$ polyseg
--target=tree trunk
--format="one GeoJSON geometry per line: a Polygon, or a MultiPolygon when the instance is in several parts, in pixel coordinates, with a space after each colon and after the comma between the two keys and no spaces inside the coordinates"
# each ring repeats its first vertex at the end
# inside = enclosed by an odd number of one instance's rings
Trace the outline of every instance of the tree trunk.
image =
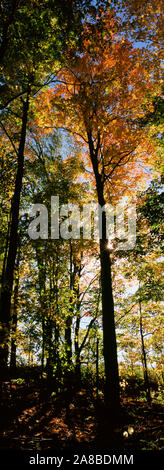
{"type": "Polygon", "coordinates": [[[44,369],[45,353],[45,321],[44,314],[42,314],[42,346],[41,361],[41,377],[43,378],[44,369]]]}
{"type": "Polygon", "coordinates": [[[81,274],[82,264],[83,251],[81,250],[80,256],[80,260],[76,267],[76,277],[77,275],[76,282],[75,290],[76,300],[76,314],[75,333],[74,341],[75,357],[75,371],[78,383],[80,383],[81,379],[81,362],[80,357],[81,351],[79,343],[79,334],[81,317],[80,312],[81,303],[80,298],[80,278],[81,274]]]}
{"type": "Polygon", "coordinates": [[[11,215],[11,209],[10,211],[8,225],[7,233],[5,241],[5,247],[4,252],[3,265],[1,279],[1,286],[3,285],[4,281],[4,277],[6,268],[6,264],[8,251],[9,237],[10,231],[11,215]]]}
{"type": "Polygon", "coordinates": [[[117,350],[115,329],[114,314],[114,307],[112,291],[111,265],[110,260],[109,250],[107,248],[107,241],[101,238],[100,243],[100,250],[101,272],[102,303],[103,327],[103,345],[105,369],[106,384],[105,385],[105,405],[107,409],[111,410],[114,414],[119,408],[120,401],[119,396],[119,377],[118,373],[117,350]]]}
{"type": "Polygon", "coordinates": [[[97,338],[96,343],[96,392],[97,400],[98,400],[99,384],[99,338],[97,338]]]}
{"type": "Polygon", "coordinates": [[[70,302],[69,313],[66,320],[65,337],[66,356],[67,360],[68,368],[69,369],[72,363],[72,338],[71,333],[72,325],[73,305],[73,291],[74,283],[73,266],[73,262],[72,245],[70,241],[70,302]]]}
{"type": "Polygon", "coordinates": [[[45,301],[46,293],[46,267],[45,250],[43,253],[43,249],[38,246],[38,248],[36,245],[36,255],[38,267],[39,275],[38,273],[39,289],[39,293],[40,305],[42,320],[42,343],[41,364],[41,376],[43,377],[44,368],[45,356],[45,350],[46,330],[46,324],[45,320],[46,316],[46,299],[45,301]]]}
{"type": "MultiPolygon", "coordinates": [[[[105,370],[105,392],[104,396],[106,409],[114,415],[118,413],[120,405],[119,386],[119,381],[116,340],[114,314],[114,307],[112,287],[111,264],[109,250],[107,246],[108,240],[107,241],[106,218],[105,210],[102,213],[102,220],[99,213],[99,227],[101,227],[100,234],[100,253],[101,275],[102,306],[103,334],[103,347],[105,370]]],[[[104,187],[104,183],[103,172],[99,173],[98,160],[98,152],[100,148],[100,140],[98,136],[97,146],[95,149],[94,146],[91,132],[88,132],[89,147],[91,160],[96,182],[97,196],[100,208],[105,208],[104,187]]]]}
{"type": "Polygon", "coordinates": [[[139,301],[140,319],[140,332],[141,340],[142,358],[143,370],[145,387],[146,393],[146,395],[148,403],[152,403],[151,402],[150,386],[149,382],[147,364],[146,352],[145,348],[143,332],[142,318],[142,314],[141,301],[139,301]]]}
{"type": "Polygon", "coordinates": [[[48,318],[47,323],[46,340],[47,338],[47,362],[46,366],[47,370],[47,378],[50,379],[52,378],[53,374],[53,334],[52,319],[50,318],[48,318]]]}
{"type": "Polygon", "coordinates": [[[53,351],[54,353],[53,336],[54,323],[53,319],[52,302],[53,297],[52,294],[52,280],[51,261],[50,263],[50,269],[49,278],[50,282],[49,291],[49,310],[47,320],[46,341],[47,339],[47,378],[50,379],[53,377],[53,368],[54,364],[53,361],[54,357],[53,351]]]}
{"type": "Polygon", "coordinates": [[[23,102],[23,110],[22,125],[20,141],[18,152],[18,164],[15,184],[15,188],[12,202],[11,213],[11,221],[9,238],[8,253],[6,262],[6,266],[3,278],[3,283],[1,291],[0,308],[0,355],[1,371],[6,368],[8,359],[8,350],[10,327],[10,317],[11,299],[13,286],[13,282],[15,262],[17,252],[18,234],[19,211],[20,205],[20,200],[22,185],[24,162],[24,152],[26,136],[27,120],[28,116],[29,100],[29,91],[25,102],[23,102]]]}
{"type": "Polygon", "coordinates": [[[56,321],[55,326],[55,347],[54,358],[55,372],[55,376],[58,383],[60,378],[61,372],[61,365],[59,352],[60,332],[59,327],[56,321]]]}
{"type": "Polygon", "coordinates": [[[72,361],[72,340],[71,335],[72,319],[70,314],[66,320],[65,336],[66,354],[68,369],[71,365],[72,361]]]}
{"type": "Polygon", "coordinates": [[[59,264],[58,249],[56,252],[56,259],[53,258],[53,284],[54,300],[55,314],[56,320],[54,321],[55,329],[55,342],[54,351],[54,355],[55,375],[56,381],[58,384],[61,376],[61,367],[59,350],[60,342],[60,335],[59,320],[60,316],[59,311],[59,297],[58,276],[59,264]],[[55,267],[55,262],[56,264],[56,270],[55,267]]]}
{"type": "Polygon", "coordinates": [[[79,337],[80,319],[80,315],[78,311],[77,313],[75,329],[75,339],[74,343],[75,351],[75,371],[78,378],[82,377],[81,376],[81,370],[80,353],[79,341],[79,337]]]}
{"type": "Polygon", "coordinates": [[[17,324],[18,319],[17,316],[18,301],[19,281],[19,273],[20,253],[20,244],[17,258],[16,271],[15,279],[14,296],[14,300],[12,320],[12,328],[11,347],[10,365],[10,369],[11,367],[14,371],[16,368],[16,351],[17,347],[16,344],[17,324]]]}

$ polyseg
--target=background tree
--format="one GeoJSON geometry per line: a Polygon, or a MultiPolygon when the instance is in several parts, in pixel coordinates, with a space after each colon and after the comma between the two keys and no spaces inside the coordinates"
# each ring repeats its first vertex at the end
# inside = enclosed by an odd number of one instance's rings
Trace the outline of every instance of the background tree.
{"type": "Polygon", "coordinates": [[[1,289],[0,309],[1,327],[1,335],[0,344],[7,345],[1,348],[1,364],[5,367],[7,363],[8,353],[8,343],[10,324],[10,310],[14,276],[14,267],[16,258],[18,238],[18,229],[20,201],[24,168],[24,158],[26,137],[29,119],[29,105],[33,96],[44,86],[51,81],[51,75],[50,71],[53,63],[53,78],[57,67],[60,68],[63,62],[64,52],[67,46],[71,41],[75,43],[75,39],[78,25],[80,30],[80,25],[85,9],[85,2],[65,2],[48,2],[42,1],[39,6],[34,2],[18,1],[12,1],[7,3],[3,2],[1,8],[2,18],[1,22],[2,38],[1,48],[2,56],[2,71],[1,92],[2,104],[1,109],[3,112],[1,119],[1,128],[8,138],[15,153],[17,158],[17,169],[15,179],[15,184],[11,208],[11,219],[8,237],[8,249],[6,257],[6,264],[4,268],[1,289]],[[11,115],[16,117],[17,136],[16,140],[8,129],[11,115]]]}

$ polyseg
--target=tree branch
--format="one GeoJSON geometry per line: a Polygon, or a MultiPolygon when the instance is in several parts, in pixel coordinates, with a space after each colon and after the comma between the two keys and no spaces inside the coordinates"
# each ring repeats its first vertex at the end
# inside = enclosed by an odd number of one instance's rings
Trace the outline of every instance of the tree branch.
{"type": "Polygon", "coordinates": [[[116,164],[114,165],[112,169],[108,175],[105,174],[105,180],[111,177],[115,169],[120,166],[127,164],[130,159],[131,155],[132,154],[134,150],[131,150],[130,152],[126,154],[121,157],[120,158],[116,164]],[[123,160],[127,157],[129,157],[127,161],[125,163],[125,161],[123,162],[123,160]],[[123,163],[121,163],[122,161],[123,163]]]}
{"type": "Polygon", "coordinates": [[[15,95],[11,98],[3,105],[0,107],[0,109],[1,111],[5,109],[9,105],[16,99],[22,97],[26,92],[27,94],[27,90],[26,90],[24,91],[23,91],[15,95]]]}
{"type": "Polygon", "coordinates": [[[97,315],[96,314],[95,318],[92,319],[89,324],[88,327],[86,334],[79,348],[79,350],[80,354],[82,350],[85,345],[87,339],[89,334],[89,332],[92,326],[96,320],[97,319],[97,315]]]}
{"type": "Polygon", "coordinates": [[[120,320],[130,313],[134,306],[135,307],[136,306],[138,302],[137,302],[133,304],[128,311],[127,311],[122,315],[119,317],[115,323],[116,326],[119,324],[120,320]]]}
{"type": "Polygon", "coordinates": [[[96,320],[98,316],[99,303],[100,297],[100,288],[99,290],[98,299],[96,313],[95,317],[91,320],[88,326],[88,328],[85,336],[80,347],[79,348],[79,349],[80,354],[82,350],[85,345],[87,339],[89,334],[89,332],[92,326],[96,320]]]}
{"type": "Polygon", "coordinates": [[[9,140],[13,148],[15,153],[16,153],[17,156],[18,154],[18,150],[16,148],[14,143],[13,142],[11,137],[8,133],[8,132],[2,122],[0,120],[0,124],[2,128],[9,140]]]}
{"type": "Polygon", "coordinates": [[[84,292],[82,292],[82,296],[80,300],[80,304],[81,304],[85,295],[89,289],[90,287],[98,277],[100,275],[98,274],[97,274],[93,277],[95,278],[92,278],[84,292]]]}

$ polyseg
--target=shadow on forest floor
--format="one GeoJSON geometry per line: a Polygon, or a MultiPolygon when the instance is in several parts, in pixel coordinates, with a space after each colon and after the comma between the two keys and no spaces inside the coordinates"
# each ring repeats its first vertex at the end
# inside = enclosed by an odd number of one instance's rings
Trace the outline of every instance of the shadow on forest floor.
{"type": "Polygon", "coordinates": [[[22,383],[24,384],[4,382],[2,400],[0,410],[0,416],[1,420],[0,427],[0,449],[27,450],[43,450],[56,449],[73,451],[85,448],[86,451],[106,448],[111,449],[128,450],[162,450],[162,439],[161,435],[163,412],[162,404],[155,402],[150,406],[144,401],[125,397],[122,399],[122,419],[116,424],[111,423],[109,418],[105,417],[102,402],[97,403],[90,388],[82,387],[78,390],[74,387],[61,391],[57,394],[53,389],[46,389],[46,383],[32,381],[30,384],[22,383]]]}

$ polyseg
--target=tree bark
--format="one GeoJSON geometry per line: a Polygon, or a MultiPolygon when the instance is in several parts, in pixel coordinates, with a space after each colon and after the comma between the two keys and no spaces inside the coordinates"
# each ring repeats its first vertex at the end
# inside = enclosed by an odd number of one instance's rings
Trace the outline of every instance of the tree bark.
{"type": "Polygon", "coordinates": [[[15,188],[12,202],[11,213],[11,221],[9,238],[8,253],[6,262],[6,266],[3,278],[3,282],[1,291],[0,308],[0,357],[1,369],[6,368],[8,359],[8,348],[10,328],[10,317],[11,299],[13,286],[14,270],[17,251],[18,237],[19,210],[20,206],[20,199],[22,187],[22,183],[24,166],[24,153],[26,137],[27,122],[28,116],[29,101],[29,97],[30,89],[27,94],[26,102],[23,101],[23,109],[22,124],[20,140],[18,152],[18,164],[15,184],[15,188]]]}
{"type": "Polygon", "coordinates": [[[1,279],[1,286],[3,285],[4,281],[4,277],[6,266],[7,257],[8,251],[9,238],[10,230],[11,214],[11,209],[10,211],[8,225],[7,233],[5,241],[5,247],[4,252],[3,265],[1,279]]]}
{"type": "Polygon", "coordinates": [[[79,338],[80,320],[80,312],[77,312],[76,320],[75,331],[75,338],[74,342],[75,352],[75,371],[78,378],[82,377],[81,376],[81,368],[80,355],[81,351],[79,345],[79,338]]]}
{"type": "Polygon", "coordinates": [[[99,338],[97,338],[96,341],[96,391],[97,399],[98,401],[99,385],[99,338]]]}
{"type": "Polygon", "coordinates": [[[54,365],[53,361],[54,357],[53,351],[54,353],[53,336],[54,325],[53,316],[53,308],[52,303],[53,299],[52,290],[52,278],[51,263],[50,261],[50,266],[49,279],[50,283],[49,288],[49,310],[47,318],[46,341],[47,339],[47,378],[50,379],[53,377],[53,369],[54,365]]]}
{"type": "Polygon", "coordinates": [[[146,352],[145,348],[143,331],[142,316],[141,300],[139,301],[140,319],[140,330],[141,342],[142,358],[143,370],[145,387],[146,395],[148,403],[152,403],[151,402],[150,385],[149,382],[147,364],[146,352]]]}
{"type": "Polygon", "coordinates": [[[13,311],[12,320],[12,328],[11,347],[10,364],[10,368],[13,370],[17,369],[16,368],[16,356],[17,344],[16,340],[17,328],[18,317],[17,319],[18,300],[19,282],[19,273],[20,253],[20,245],[19,247],[17,259],[16,268],[15,282],[14,291],[13,311]]]}
{"type": "Polygon", "coordinates": [[[56,382],[59,383],[59,382],[61,375],[61,364],[59,351],[60,343],[60,335],[59,320],[60,316],[59,311],[59,293],[58,280],[59,260],[58,254],[58,250],[57,248],[56,255],[56,259],[53,258],[53,290],[54,294],[55,314],[56,320],[54,321],[55,329],[55,336],[54,355],[55,375],[56,382]],[[56,268],[55,270],[54,260],[56,263],[56,268]]]}
{"type": "Polygon", "coordinates": [[[74,279],[73,266],[73,262],[72,245],[70,241],[70,302],[69,313],[66,320],[65,336],[66,356],[67,360],[68,368],[71,366],[72,362],[72,340],[71,331],[72,325],[73,305],[73,297],[74,279]]]}
{"type": "Polygon", "coordinates": [[[114,306],[112,290],[111,265],[109,252],[107,248],[107,241],[103,239],[100,242],[101,277],[102,299],[103,330],[103,344],[104,352],[105,374],[106,378],[105,391],[105,402],[106,408],[112,410],[113,413],[116,412],[119,407],[120,402],[119,397],[119,377],[118,373],[117,350],[115,329],[114,312],[114,306]]]}
{"type": "Polygon", "coordinates": [[[38,273],[39,291],[39,295],[40,305],[42,320],[42,343],[41,364],[41,376],[43,377],[44,368],[45,356],[45,352],[46,332],[46,299],[45,301],[46,295],[46,259],[45,250],[43,253],[43,248],[39,246],[35,246],[36,251],[36,255],[38,267],[38,273]]]}
{"type": "MultiPolygon", "coordinates": [[[[114,315],[114,305],[112,287],[112,282],[111,267],[110,254],[107,245],[106,215],[104,210],[102,213],[102,220],[99,212],[99,228],[101,225],[100,237],[100,253],[101,275],[102,306],[103,334],[103,347],[105,371],[105,395],[104,393],[105,406],[108,411],[114,415],[118,413],[120,405],[119,386],[118,361],[117,360],[117,350],[114,315]]],[[[98,152],[100,148],[100,140],[98,136],[97,146],[95,149],[94,146],[91,132],[88,132],[88,136],[90,156],[96,182],[97,196],[100,208],[105,208],[104,187],[104,182],[103,173],[99,173],[98,160],[98,152]]]]}

